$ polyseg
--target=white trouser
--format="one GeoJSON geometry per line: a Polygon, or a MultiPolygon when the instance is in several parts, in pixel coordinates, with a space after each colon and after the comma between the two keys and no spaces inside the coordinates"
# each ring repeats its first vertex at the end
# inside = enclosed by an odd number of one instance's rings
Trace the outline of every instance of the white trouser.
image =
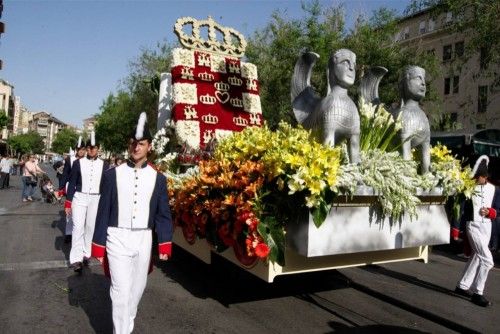
{"type": "Polygon", "coordinates": [[[491,220],[485,218],[484,222],[471,221],[467,222],[467,232],[472,252],[471,256],[466,265],[462,278],[459,283],[459,287],[477,294],[482,295],[489,271],[494,265],[493,258],[488,246],[491,234],[491,220]]]}
{"type": "Polygon", "coordinates": [[[114,332],[116,334],[128,334],[132,332],[134,327],[134,322],[137,312],[137,308],[143,293],[146,286],[148,272],[150,264],[152,245],[152,231],[149,229],[132,229],[109,227],[107,233],[107,239],[106,248],[111,278],[110,296],[112,301],[112,313],[114,332]]]}
{"type": "Polygon", "coordinates": [[[65,235],[68,236],[72,235],[73,227],[72,216],[70,215],[66,215],[65,235]]]}
{"type": "Polygon", "coordinates": [[[72,245],[70,253],[70,262],[71,264],[82,261],[84,257],[89,258],[91,257],[91,246],[93,237],[98,206],[100,195],[87,194],[76,192],[73,198],[72,205],[72,219],[73,223],[72,240],[72,245]]]}

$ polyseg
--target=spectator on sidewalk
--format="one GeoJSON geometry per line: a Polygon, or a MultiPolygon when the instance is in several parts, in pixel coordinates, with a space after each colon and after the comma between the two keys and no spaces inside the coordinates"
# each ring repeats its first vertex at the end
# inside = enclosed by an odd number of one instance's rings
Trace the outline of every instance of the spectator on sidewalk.
{"type": "Polygon", "coordinates": [[[38,183],[38,175],[45,173],[38,165],[36,162],[36,156],[33,154],[29,155],[29,160],[25,162],[22,175],[23,189],[22,198],[23,202],[33,201],[33,195],[35,191],[36,187],[38,183]]]}
{"type": "Polygon", "coordinates": [[[472,253],[467,263],[462,276],[455,289],[456,293],[462,296],[471,297],[471,301],[475,304],[484,307],[492,304],[482,295],[489,271],[494,265],[492,254],[488,246],[490,240],[492,225],[492,220],[496,218],[498,209],[500,211],[500,190],[490,183],[487,182],[489,158],[484,155],[477,160],[472,172],[476,181],[475,191],[471,199],[465,202],[462,216],[466,223],[467,234],[471,248],[472,253]]]}
{"type": "Polygon", "coordinates": [[[5,189],[9,188],[10,174],[11,172],[12,162],[8,154],[6,154],[0,161],[0,189],[5,189]]]}

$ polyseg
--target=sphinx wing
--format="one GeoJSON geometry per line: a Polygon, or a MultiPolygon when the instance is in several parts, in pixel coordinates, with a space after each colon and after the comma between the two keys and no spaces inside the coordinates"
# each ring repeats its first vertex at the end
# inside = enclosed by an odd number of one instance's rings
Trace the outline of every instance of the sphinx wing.
{"type": "Polygon", "coordinates": [[[380,66],[375,66],[369,68],[365,73],[361,79],[359,89],[360,96],[364,99],[365,102],[375,104],[380,104],[380,101],[378,91],[379,84],[384,75],[389,71],[385,68],[380,66]]]}
{"type": "Polygon", "coordinates": [[[311,52],[305,52],[300,56],[295,65],[294,72],[291,82],[291,100],[294,114],[299,124],[302,124],[307,118],[314,111],[321,100],[317,95],[313,87],[311,87],[310,82],[312,70],[319,56],[318,54],[311,52]]]}

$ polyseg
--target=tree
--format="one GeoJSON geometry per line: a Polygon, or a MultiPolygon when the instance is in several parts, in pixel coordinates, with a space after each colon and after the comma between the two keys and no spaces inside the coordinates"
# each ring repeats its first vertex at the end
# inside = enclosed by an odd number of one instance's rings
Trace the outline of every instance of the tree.
{"type": "MultiPolygon", "coordinates": [[[[271,21],[265,28],[255,33],[249,41],[246,54],[249,61],[257,65],[259,73],[261,101],[264,117],[272,128],[281,120],[296,124],[290,101],[290,85],[295,63],[301,51],[312,51],[321,55],[315,67],[311,81],[321,96],[325,96],[327,87],[326,73],[328,60],[332,52],[341,48],[350,48],[357,56],[357,75],[358,79],[365,66],[385,66],[389,71],[382,81],[380,87],[381,100],[387,104],[398,101],[398,82],[401,69],[407,65],[417,65],[426,69],[431,75],[437,71],[437,60],[426,54],[412,48],[403,49],[393,41],[397,30],[395,13],[386,9],[381,9],[373,13],[371,17],[358,17],[354,28],[346,31],[343,6],[322,8],[317,0],[303,4],[305,18],[290,20],[278,11],[273,14],[271,21]]],[[[425,100],[436,99],[436,94],[431,90],[425,100]]],[[[351,95],[356,98],[357,86],[351,88],[351,95]]]]}
{"type": "Polygon", "coordinates": [[[53,140],[51,150],[56,153],[61,154],[69,151],[69,148],[73,148],[76,146],[78,139],[78,135],[75,130],[69,128],[65,128],[58,132],[53,140]]]}
{"type": "Polygon", "coordinates": [[[34,131],[27,132],[29,133],[13,136],[7,139],[7,143],[11,149],[15,151],[18,154],[24,154],[31,153],[40,154],[44,153],[45,146],[42,137],[38,133],[34,131]]]}
{"type": "Polygon", "coordinates": [[[0,109],[0,130],[7,126],[9,123],[9,118],[6,114],[4,109],[0,109]]]}
{"type": "Polygon", "coordinates": [[[115,94],[110,94],[100,107],[101,114],[97,115],[96,136],[100,139],[104,149],[114,153],[121,153],[126,149],[128,136],[134,127],[141,112],[146,112],[148,116],[148,125],[152,133],[155,133],[158,107],[158,93],[153,89],[156,81],[155,78],[159,78],[159,73],[168,71],[171,63],[171,53],[172,47],[165,42],[157,44],[156,49],[151,50],[142,48],[140,56],[136,59],[130,62],[131,73],[122,81],[122,88],[115,94]]]}

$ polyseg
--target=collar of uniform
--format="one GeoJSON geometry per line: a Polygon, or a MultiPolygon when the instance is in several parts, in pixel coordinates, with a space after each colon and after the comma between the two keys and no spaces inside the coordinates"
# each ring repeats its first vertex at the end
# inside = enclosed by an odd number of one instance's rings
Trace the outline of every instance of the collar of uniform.
{"type": "MultiPolygon", "coordinates": [[[[132,168],[136,168],[136,166],[134,162],[132,160],[128,159],[127,160],[126,162],[128,166],[132,168]]],[[[148,163],[147,159],[140,167],[140,168],[144,168],[147,167],[148,163]]]]}
{"type": "Polygon", "coordinates": [[[97,160],[98,157],[97,156],[93,158],[91,158],[88,156],[85,157],[89,160],[97,160]]]}

